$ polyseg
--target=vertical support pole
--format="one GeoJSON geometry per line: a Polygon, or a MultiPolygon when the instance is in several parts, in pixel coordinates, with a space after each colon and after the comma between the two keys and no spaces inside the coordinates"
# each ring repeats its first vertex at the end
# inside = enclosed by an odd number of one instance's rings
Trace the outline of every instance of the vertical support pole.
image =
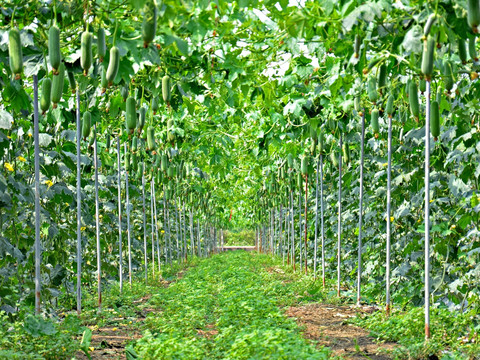
{"type": "Polygon", "coordinates": [[[301,186],[300,184],[299,193],[299,206],[298,210],[299,220],[299,257],[300,269],[302,272],[303,268],[302,255],[303,255],[302,242],[302,206],[301,201],[302,197],[301,190],[301,186]]]}
{"type": "Polygon", "coordinates": [[[271,254],[273,257],[274,253],[274,221],[275,211],[274,207],[271,208],[270,227],[270,248],[271,254]]]}
{"type": "MultiPolygon", "coordinates": [[[[287,260],[287,265],[291,264],[290,263],[289,258],[289,253],[290,233],[289,218],[289,214],[287,208],[285,208],[284,225],[285,229],[284,242],[284,251],[283,258],[287,260]]],[[[288,198],[288,192],[287,194],[287,200],[288,198]]],[[[288,208],[288,203],[286,205],[288,208]]]]}
{"type": "MultiPolygon", "coordinates": [[[[128,171],[125,171],[126,191],[126,198],[127,220],[127,232],[128,258],[129,276],[129,280],[130,286],[132,283],[132,267],[131,246],[131,237],[130,216],[130,207],[129,192],[129,188],[128,171]]],[[[127,144],[126,142],[124,147],[125,155],[127,152],[127,144]]]]}
{"type": "Polygon", "coordinates": [[[390,296],[390,264],[391,236],[391,218],[390,220],[391,212],[391,169],[392,147],[392,117],[390,114],[388,117],[388,159],[387,182],[387,232],[386,255],[386,309],[387,317],[390,313],[390,305],[391,301],[390,296]]]}
{"type": "Polygon", "coordinates": [[[320,157],[319,157],[316,163],[316,173],[315,194],[315,225],[314,246],[314,280],[316,280],[317,276],[317,261],[318,239],[318,204],[319,196],[318,191],[319,173],[319,169],[320,157]]]}
{"type": "Polygon", "coordinates": [[[285,199],[285,203],[283,209],[283,224],[282,245],[282,260],[284,265],[289,263],[288,255],[289,243],[289,232],[290,228],[288,220],[288,212],[289,208],[288,199],[288,194],[287,192],[285,199]]]}
{"type": "Polygon", "coordinates": [[[121,191],[121,171],[120,148],[120,135],[117,139],[117,153],[118,175],[118,185],[117,183],[118,190],[118,206],[119,238],[119,280],[120,294],[123,290],[123,268],[122,245],[122,214],[121,191]]]}
{"type": "Polygon", "coordinates": [[[279,251],[279,223],[277,223],[277,217],[278,219],[277,213],[277,209],[278,208],[274,207],[274,249],[274,254],[278,255],[279,251]]]}
{"type": "Polygon", "coordinates": [[[305,264],[305,273],[306,275],[308,271],[307,264],[307,227],[308,219],[307,221],[308,205],[308,172],[305,176],[305,209],[304,214],[305,220],[304,218],[305,224],[304,228],[305,230],[304,247],[305,252],[305,256],[304,260],[305,264]]]}
{"type": "MultiPolygon", "coordinates": [[[[215,225],[214,225],[212,229],[213,235],[213,254],[218,253],[217,235],[217,229],[215,225]]],[[[214,222],[215,224],[215,221],[214,222]]]]}
{"type": "MultiPolygon", "coordinates": [[[[259,222],[259,223],[257,227],[258,229],[258,250],[261,254],[262,252],[262,240],[261,225],[260,219],[259,222]]],[[[259,214],[259,220],[260,218],[260,216],[259,214]]]]}
{"type": "MultiPolygon", "coordinates": [[[[39,120],[38,97],[38,80],[37,75],[33,75],[34,95],[34,161],[35,183],[35,314],[40,315],[41,293],[41,261],[40,216],[40,181],[39,158],[39,120]]],[[[78,302],[77,304],[77,312],[78,310],[78,302]]]]}
{"type": "Polygon", "coordinates": [[[363,182],[364,160],[364,149],[365,127],[365,115],[363,111],[361,118],[361,147],[360,170],[359,209],[359,224],[358,247],[358,262],[357,285],[357,305],[360,306],[361,296],[361,288],[362,266],[362,246],[363,212],[363,182]]]}
{"type": "Polygon", "coordinates": [[[323,183],[323,153],[321,153],[320,156],[320,192],[321,214],[321,245],[322,249],[321,253],[322,269],[322,282],[324,289],[325,287],[325,250],[324,217],[324,206],[323,183]]]}
{"type": "Polygon", "coordinates": [[[166,196],[165,185],[163,185],[163,202],[164,208],[163,206],[164,222],[164,227],[165,247],[165,251],[166,263],[169,263],[169,243],[168,224],[167,219],[168,219],[167,215],[168,207],[168,203],[166,199],[166,196]]]}
{"type": "Polygon", "coordinates": [[[197,240],[198,250],[197,248],[198,253],[198,257],[201,257],[201,224],[199,219],[197,222],[198,242],[197,240]]]}
{"type": "Polygon", "coordinates": [[[284,247],[284,243],[283,224],[283,205],[281,202],[280,207],[280,219],[279,224],[280,238],[279,242],[280,252],[282,257],[283,265],[285,265],[284,247]]]}
{"type": "Polygon", "coordinates": [[[177,260],[180,260],[182,256],[181,251],[181,249],[179,241],[180,231],[179,220],[178,203],[176,195],[176,190],[175,188],[174,195],[174,199],[175,219],[175,229],[176,235],[175,233],[176,245],[176,256],[177,260]]]}
{"type": "Polygon", "coordinates": [[[144,251],[144,258],[145,278],[145,282],[147,285],[148,281],[148,264],[147,249],[146,218],[145,192],[145,164],[143,161],[142,166],[142,201],[143,219],[144,251]]]}
{"type": "Polygon", "coordinates": [[[95,122],[94,127],[94,157],[95,179],[95,210],[96,232],[97,260],[98,294],[98,311],[101,312],[102,308],[102,298],[101,275],[101,256],[100,235],[99,212],[98,184],[98,158],[97,135],[97,125],[95,122]]]}
{"type": "Polygon", "coordinates": [[[182,222],[181,220],[182,228],[182,232],[184,252],[184,257],[186,263],[188,259],[188,253],[186,236],[186,228],[185,223],[186,225],[185,216],[185,203],[182,203],[181,213],[181,217],[183,220],[182,222]]]}
{"type": "MultiPolygon", "coordinates": [[[[259,220],[259,221],[258,228],[258,244],[259,250],[257,250],[261,253],[263,252],[262,247],[262,235],[261,224],[261,220],[259,220]]],[[[260,219],[261,216],[259,214],[259,218],[260,219]]]]}
{"type": "Polygon", "coordinates": [[[259,218],[257,228],[258,226],[258,249],[259,253],[263,253],[262,245],[263,247],[262,239],[261,216],[260,214],[258,217],[259,218]]]}
{"type": "Polygon", "coordinates": [[[342,135],[340,132],[339,151],[339,170],[338,187],[339,185],[338,194],[338,232],[337,255],[337,296],[340,296],[341,271],[340,267],[341,265],[341,211],[342,177],[342,135]]]}
{"type": "Polygon", "coordinates": [[[294,213],[293,195],[293,191],[294,190],[290,189],[290,203],[291,209],[290,213],[291,221],[291,251],[292,263],[294,271],[296,271],[295,250],[295,237],[294,218],[295,218],[294,213]]]}
{"type": "Polygon", "coordinates": [[[154,180],[152,179],[150,186],[150,190],[151,194],[150,198],[150,202],[151,208],[150,206],[151,218],[151,235],[152,241],[151,245],[152,251],[152,277],[154,280],[155,276],[155,241],[154,220],[154,195],[153,197],[154,189],[154,180]]]}
{"type": "Polygon", "coordinates": [[[223,254],[224,250],[224,231],[222,227],[221,230],[221,236],[220,234],[221,238],[221,251],[223,254]]]}
{"type": "MultiPolygon", "coordinates": [[[[161,257],[160,244],[158,228],[157,208],[156,205],[157,204],[156,199],[155,183],[153,179],[152,178],[151,187],[152,185],[152,190],[154,219],[155,225],[155,231],[157,250],[157,259],[158,265],[159,277],[161,277],[161,257]]],[[[152,237],[152,249],[153,247],[153,239],[152,237]]],[[[153,220],[152,222],[152,227],[153,225],[153,220]]],[[[153,266],[154,268],[154,264],[153,262],[153,266]]],[[[153,258],[153,253],[152,256],[153,258]]]]}
{"type": "Polygon", "coordinates": [[[429,79],[426,83],[426,112],[425,135],[425,338],[430,340],[430,248],[430,240],[429,236],[430,226],[429,212],[430,208],[430,198],[429,194],[430,190],[430,108],[431,86],[431,82],[429,79]]]}
{"type": "MultiPolygon", "coordinates": [[[[265,225],[265,221],[264,221],[263,225],[262,238],[263,236],[262,245],[263,243],[262,248],[265,249],[267,248],[267,231],[266,233],[267,226],[265,225]]],[[[267,220],[268,222],[268,219],[264,219],[267,220]]]]}
{"type": "Polygon", "coordinates": [[[165,230],[165,234],[167,234],[167,251],[168,261],[171,265],[172,261],[172,252],[170,228],[169,213],[169,204],[168,200],[165,200],[165,196],[163,201],[166,201],[165,209],[165,224],[166,229],[165,230]]]}
{"type": "MultiPolygon", "coordinates": [[[[77,282],[76,286],[77,306],[77,313],[81,315],[82,305],[81,278],[82,266],[82,248],[81,225],[81,133],[80,110],[80,96],[78,88],[76,91],[76,125],[77,129],[76,133],[77,141],[76,148],[77,154],[77,172],[76,176],[77,206],[77,282]]],[[[39,101],[36,99],[35,104],[39,101]]],[[[37,114],[38,112],[38,104],[37,106],[37,114]]],[[[37,98],[38,96],[38,89],[37,91],[37,98]]]]}
{"type": "Polygon", "coordinates": [[[191,246],[192,258],[195,254],[195,243],[194,232],[193,215],[192,208],[191,206],[189,210],[190,218],[190,232],[191,242],[191,246]]]}

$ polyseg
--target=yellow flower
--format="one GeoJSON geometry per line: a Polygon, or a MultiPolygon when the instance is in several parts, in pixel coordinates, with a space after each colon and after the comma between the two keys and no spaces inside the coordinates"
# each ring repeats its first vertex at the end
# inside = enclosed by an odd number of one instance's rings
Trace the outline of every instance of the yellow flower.
{"type": "Polygon", "coordinates": [[[431,203],[435,200],[432,199],[431,198],[429,202],[431,203]]]}
{"type": "Polygon", "coordinates": [[[49,189],[52,185],[53,187],[53,182],[51,180],[47,180],[44,182],[48,187],[49,189]]]}
{"type": "Polygon", "coordinates": [[[390,218],[391,223],[392,222],[394,221],[394,217],[392,215],[390,218]]]}
{"type": "Polygon", "coordinates": [[[7,136],[8,139],[11,139],[11,136],[7,136]]]}
{"type": "Polygon", "coordinates": [[[132,321],[129,321],[129,324],[132,324],[132,321]]]}
{"type": "Polygon", "coordinates": [[[166,232],[163,230],[161,230],[161,233],[164,234],[166,232]]]}
{"type": "Polygon", "coordinates": [[[17,159],[21,162],[26,162],[26,159],[22,156],[18,156],[18,158],[17,159]]]}
{"type": "Polygon", "coordinates": [[[81,231],[85,231],[86,229],[85,225],[84,227],[81,227],[81,231]]]}
{"type": "Polygon", "coordinates": [[[456,228],[456,225],[451,225],[450,229],[452,229],[452,230],[456,228]]]}
{"type": "Polygon", "coordinates": [[[115,331],[119,330],[115,327],[111,329],[113,330],[111,331],[115,331]]]}
{"type": "Polygon", "coordinates": [[[8,171],[13,172],[14,170],[13,166],[9,163],[7,162],[3,164],[5,165],[4,166],[8,171]]]}
{"type": "Polygon", "coordinates": [[[66,349],[63,345],[62,347],[62,351],[64,351],[65,353],[66,349]]]}
{"type": "Polygon", "coordinates": [[[94,351],[96,349],[93,347],[89,347],[90,352],[91,351],[94,351]]]}
{"type": "Polygon", "coordinates": [[[32,137],[33,135],[30,131],[28,134],[29,137],[32,137]]]}

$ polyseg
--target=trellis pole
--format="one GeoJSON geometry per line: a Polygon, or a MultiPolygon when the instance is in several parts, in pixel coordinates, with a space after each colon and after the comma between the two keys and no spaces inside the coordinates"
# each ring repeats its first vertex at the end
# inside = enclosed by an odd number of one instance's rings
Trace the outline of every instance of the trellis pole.
{"type": "Polygon", "coordinates": [[[290,196],[290,207],[291,227],[291,255],[292,263],[294,271],[296,271],[295,250],[295,235],[294,218],[295,218],[294,214],[293,193],[293,187],[291,183],[290,196]]]}
{"type": "MultiPolygon", "coordinates": [[[[157,259],[158,265],[159,277],[161,277],[161,260],[160,243],[158,231],[158,224],[157,213],[156,200],[155,183],[152,179],[152,184],[153,204],[154,217],[155,227],[155,232],[157,251],[157,259]]],[[[153,242],[152,244],[152,249],[153,247],[153,242]]],[[[153,223],[152,221],[152,225],[153,227],[153,223]]]]}
{"type": "Polygon", "coordinates": [[[316,163],[315,189],[315,224],[314,245],[314,280],[316,280],[317,276],[317,261],[318,239],[318,206],[319,194],[318,189],[319,175],[319,171],[320,155],[316,163]]]}
{"type": "Polygon", "coordinates": [[[147,245],[147,240],[146,219],[146,215],[145,194],[145,164],[143,161],[142,166],[142,201],[143,219],[144,251],[144,263],[145,273],[145,282],[147,285],[148,279],[148,266],[147,245]]]}
{"type": "MultiPolygon", "coordinates": [[[[79,90],[77,87],[76,92],[76,125],[77,129],[76,134],[77,142],[76,146],[77,168],[76,180],[77,202],[77,282],[76,286],[77,306],[77,313],[81,315],[82,305],[81,278],[82,264],[81,222],[81,133],[80,110],[80,97],[79,90]]],[[[38,104],[37,106],[37,112],[38,110],[38,104]]],[[[37,95],[38,97],[38,90],[37,95]]]]}
{"type": "Polygon", "coordinates": [[[391,217],[391,170],[392,148],[392,115],[388,115],[388,154],[387,185],[387,230],[386,253],[386,309],[387,317],[390,313],[390,306],[391,302],[390,295],[390,290],[391,260],[391,217]]]}
{"type": "MultiPolygon", "coordinates": [[[[125,171],[126,191],[127,224],[127,234],[128,256],[129,278],[129,282],[131,286],[132,283],[132,266],[131,245],[131,237],[130,216],[130,209],[129,188],[129,184],[128,171],[125,171]]],[[[127,152],[127,144],[126,142],[124,147],[125,155],[127,152]]]]}
{"type": "Polygon", "coordinates": [[[357,284],[357,305],[360,306],[361,294],[361,288],[362,266],[362,246],[363,212],[363,183],[364,175],[363,177],[364,165],[364,149],[365,127],[365,115],[362,111],[361,120],[361,135],[360,168],[360,185],[359,193],[359,223],[358,246],[358,261],[357,284]]]}
{"type": "Polygon", "coordinates": [[[430,209],[430,108],[431,86],[431,81],[427,78],[426,85],[426,111],[425,134],[425,202],[425,301],[425,338],[429,339],[431,335],[430,332],[430,237],[429,239],[430,223],[429,215],[430,209]]]}
{"type": "Polygon", "coordinates": [[[325,245],[324,222],[324,205],[323,184],[323,148],[320,154],[320,193],[321,215],[321,245],[322,249],[321,251],[322,273],[322,282],[324,289],[325,287],[325,245]]]}
{"type": "Polygon", "coordinates": [[[97,136],[97,125],[95,122],[94,127],[94,165],[95,171],[94,175],[95,179],[95,213],[96,231],[97,263],[98,299],[98,311],[101,312],[102,308],[102,298],[101,275],[101,252],[100,235],[99,212],[98,182],[98,159],[97,136]]]}
{"type": "Polygon", "coordinates": [[[342,206],[341,208],[342,185],[342,135],[340,132],[339,151],[339,163],[338,194],[338,231],[337,254],[337,296],[340,296],[341,270],[341,228],[342,230],[341,223],[341,212],[342,206]]]}
{"type": "Polygon", "coordinates": [[[305,273],[306,275],[308,271],[307,262],[307,250],[308,252],[307,245],[307,228],[308,222],[307,218],[308,210],[308,168],[307,170],[307,174],[305,174],[305,205],[304,218],[305,216],[304,223],[305,234],[304,241],[304,246],[305,254],[304,259],[305,265],[305,273]]]}
{"type": "Polygon", "coordinates": [[[120,136],[118,136],[117,141],[117,153],[118,175],[118,185],[117,183],[118,191],[118,214],[119,246],[119,280],[120,294],[123,290],[123,265],[122,242],[122,214],[121,191],[121,171],[120,148],[120,136]]]}
{"type": "Polygon", "coordinates": [[[155,242],[154,221],[154,198],[153,194],[154,190],[154,181],[153,178],[150,184],[150,190],[151,194],[150,198],[151,228],[151,232],[152,244],[151,242],[152,250],[152,278],[155,278],[155,242]]]}
{"type": "Polygon", "coordinates": [[[298,197],[299,203],[298,202],[299,208],[298,207],[299,222],[299,255],[300,271],[304,270],[303,269],[302,254],[303,256],[302,241],[302,195],[301,193],[302,187],[300,182],[299,187],[299,199],[298,197]]]}
{"type": "Polygon", "coordinates": [[[38,97],[38,80],[37,75],[33,75],[34,99],[34,161],[35,183],[35,261],[35,312],[38,316],[40,314],[41,294],[41,250],[40,227],[40,183],[39,144],[39,120],[38,97]]]}

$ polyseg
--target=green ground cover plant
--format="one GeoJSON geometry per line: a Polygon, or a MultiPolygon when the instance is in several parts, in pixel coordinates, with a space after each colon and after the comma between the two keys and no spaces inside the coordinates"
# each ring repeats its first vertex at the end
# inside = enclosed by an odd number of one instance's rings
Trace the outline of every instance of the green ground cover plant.
{"type": "MultiPolygon", "coordinates": [[[[325,349],[317,349],[302,338],[300,331],[294,321],[286,317],[279,306],[298,302],[297,291],[301,286],[301,282],[290,286],[266,270],[267,264],[278,265],[266,255],[252,255],[245,252],[236,252],[227,254],[217,255],[199,262],[198,266],[190,269],[182,279],[159,291],[152,298],[151,303],[159,308],[160,316],[152,316],[147,319],[147,331],[142,339],[137,342],[135,348],[140,357],[146,359],[165,358],[200,359],[204,358],[217,359],[328,359],[329,351],[325,349]]],[[[292,278],[298,278],[291,273],[292,278]]]]}
{"type": "Polygon", "coordinates": [[[458,360],[479,358],[480,350],[480,330],[479,315],[476,309],[466,311],[453,317],[450,311],[444,308],[432,308],[433,321],[431,327],[435,330],[430,340],[425,343],[424,334],[423,312],[421,308],[409,306],[402,310],[394,310],[389,318],[382,312],[377,312],[368,316],[355,319],[353,323],[370,330],[372,336],[381,341],[396,341],[400,346],[393,352],[393,356],[402,359],[425,359],[434,354],[441,360],[458,360]]]}

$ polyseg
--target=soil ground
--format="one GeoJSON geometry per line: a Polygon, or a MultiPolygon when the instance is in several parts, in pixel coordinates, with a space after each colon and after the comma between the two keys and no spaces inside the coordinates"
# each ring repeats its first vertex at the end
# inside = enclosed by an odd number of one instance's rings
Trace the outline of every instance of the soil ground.
{"type": "Polygon", "coordinates": [[[392,358],[386,354],[386,351],[391,350],[396,346],[392,343],[385,343],[377,344],[365,329],[360,328],[346,322],[347,319],[354,317],[359,313],[368,313],[377,310],[371,307],[342,306],[325,304],[312,303],[300,306],[291,307],[286,310],[286,314],[291,317],[296,319],[298,325],[304,329],[304,337],[315,342],[320,346],[325,346],[330,348],[336,356],[340,356],[345,359],[360,360],[358,359],[384,360],[388,360],[392,358]]]}
{"type": "MultiPolygon", "coordinates": [[[[92,336],[90,345],[93,349],[90,353],[92,360],[109,359],[126,359],[125,349],[128,343],[141,338],[142,334],[142,324],[148,314],[157,310],[145,306],[150,296],[146,296],[134,302],[137,318],[125,318],[121,317],[110,319],[108,326],[102,326],[104,327],[88,326],[92,331],[92,336]]],[[[80,359],[84,360],[89,358],[85,354],[80,352],[76,355],[76,359],[80,359]]]]}
{"type": "MultiPolygon", "coordinates": [[[[347,323],[347,319],[354,317],[359,313],[370,313],[377,310],[372,307],[343,306],[327,304],[311,303],[287,308],[285,312],[287,316],[294,318],[303,331],[304,337],[314,342],[320,347],[329,347],[335,355],[342,359],[357,360],[391,360],[386,351],[393,349],[396,345],[392,343],[376,343],[366,330],[347,323]]],[[[107,326],[100,327],[90,326],[92,332],[91,347],[94,348],[90,353],[92,360],[109,359],[126,359],[125,348],[129,343],[142,337],[142,324],[148,314],[158,310],[148,307],[149,294],[133,302],[136,318],[125,318],[121,317],[110,319],[107,326]]],[[[199,330],[199,335],[211,338],[218,334],[213,325],[206,330],[199,330]]],[[[184,274],[186,270],[182,270],[173,281],[162,281],[161,286],[168,287],[171,282],[178,281],[184,274]]],[[[281,269],[274,267],[266,270],[281,277],[285,275],[281,269]]],[[[79,352],[75,358],[84,360],[88,359],[86,355],[79,352]]]]}
{"type": "MultiPolygon", "coordinates": [[[[88,326],[92,331],[92,336],[90,345],[93,349],[90,354],[92,360],[111,359],[115,359],[126,360],[126,354],[125,348],[130,343],[141,338],[143,333],[142,324],[149,313],[157,312],[158,310],[148,306],[148,301],[152,295],[146,295],[137,300],[133,301],[132,307],[135,309],[136,317],[132,318],[121,317],[110,319],[107,326],[100,327],[92,326],[88,326]]],[[[170,281],[162,280],[158,286],[168,287],[172,282],[177,281],[182,278],[186,270],[183,270],[176,275],[175,279],[170,281]]],[[[75,359],[84,360],[88,360],[88,357],[82,352],[78,352],[75,359]]]]}

